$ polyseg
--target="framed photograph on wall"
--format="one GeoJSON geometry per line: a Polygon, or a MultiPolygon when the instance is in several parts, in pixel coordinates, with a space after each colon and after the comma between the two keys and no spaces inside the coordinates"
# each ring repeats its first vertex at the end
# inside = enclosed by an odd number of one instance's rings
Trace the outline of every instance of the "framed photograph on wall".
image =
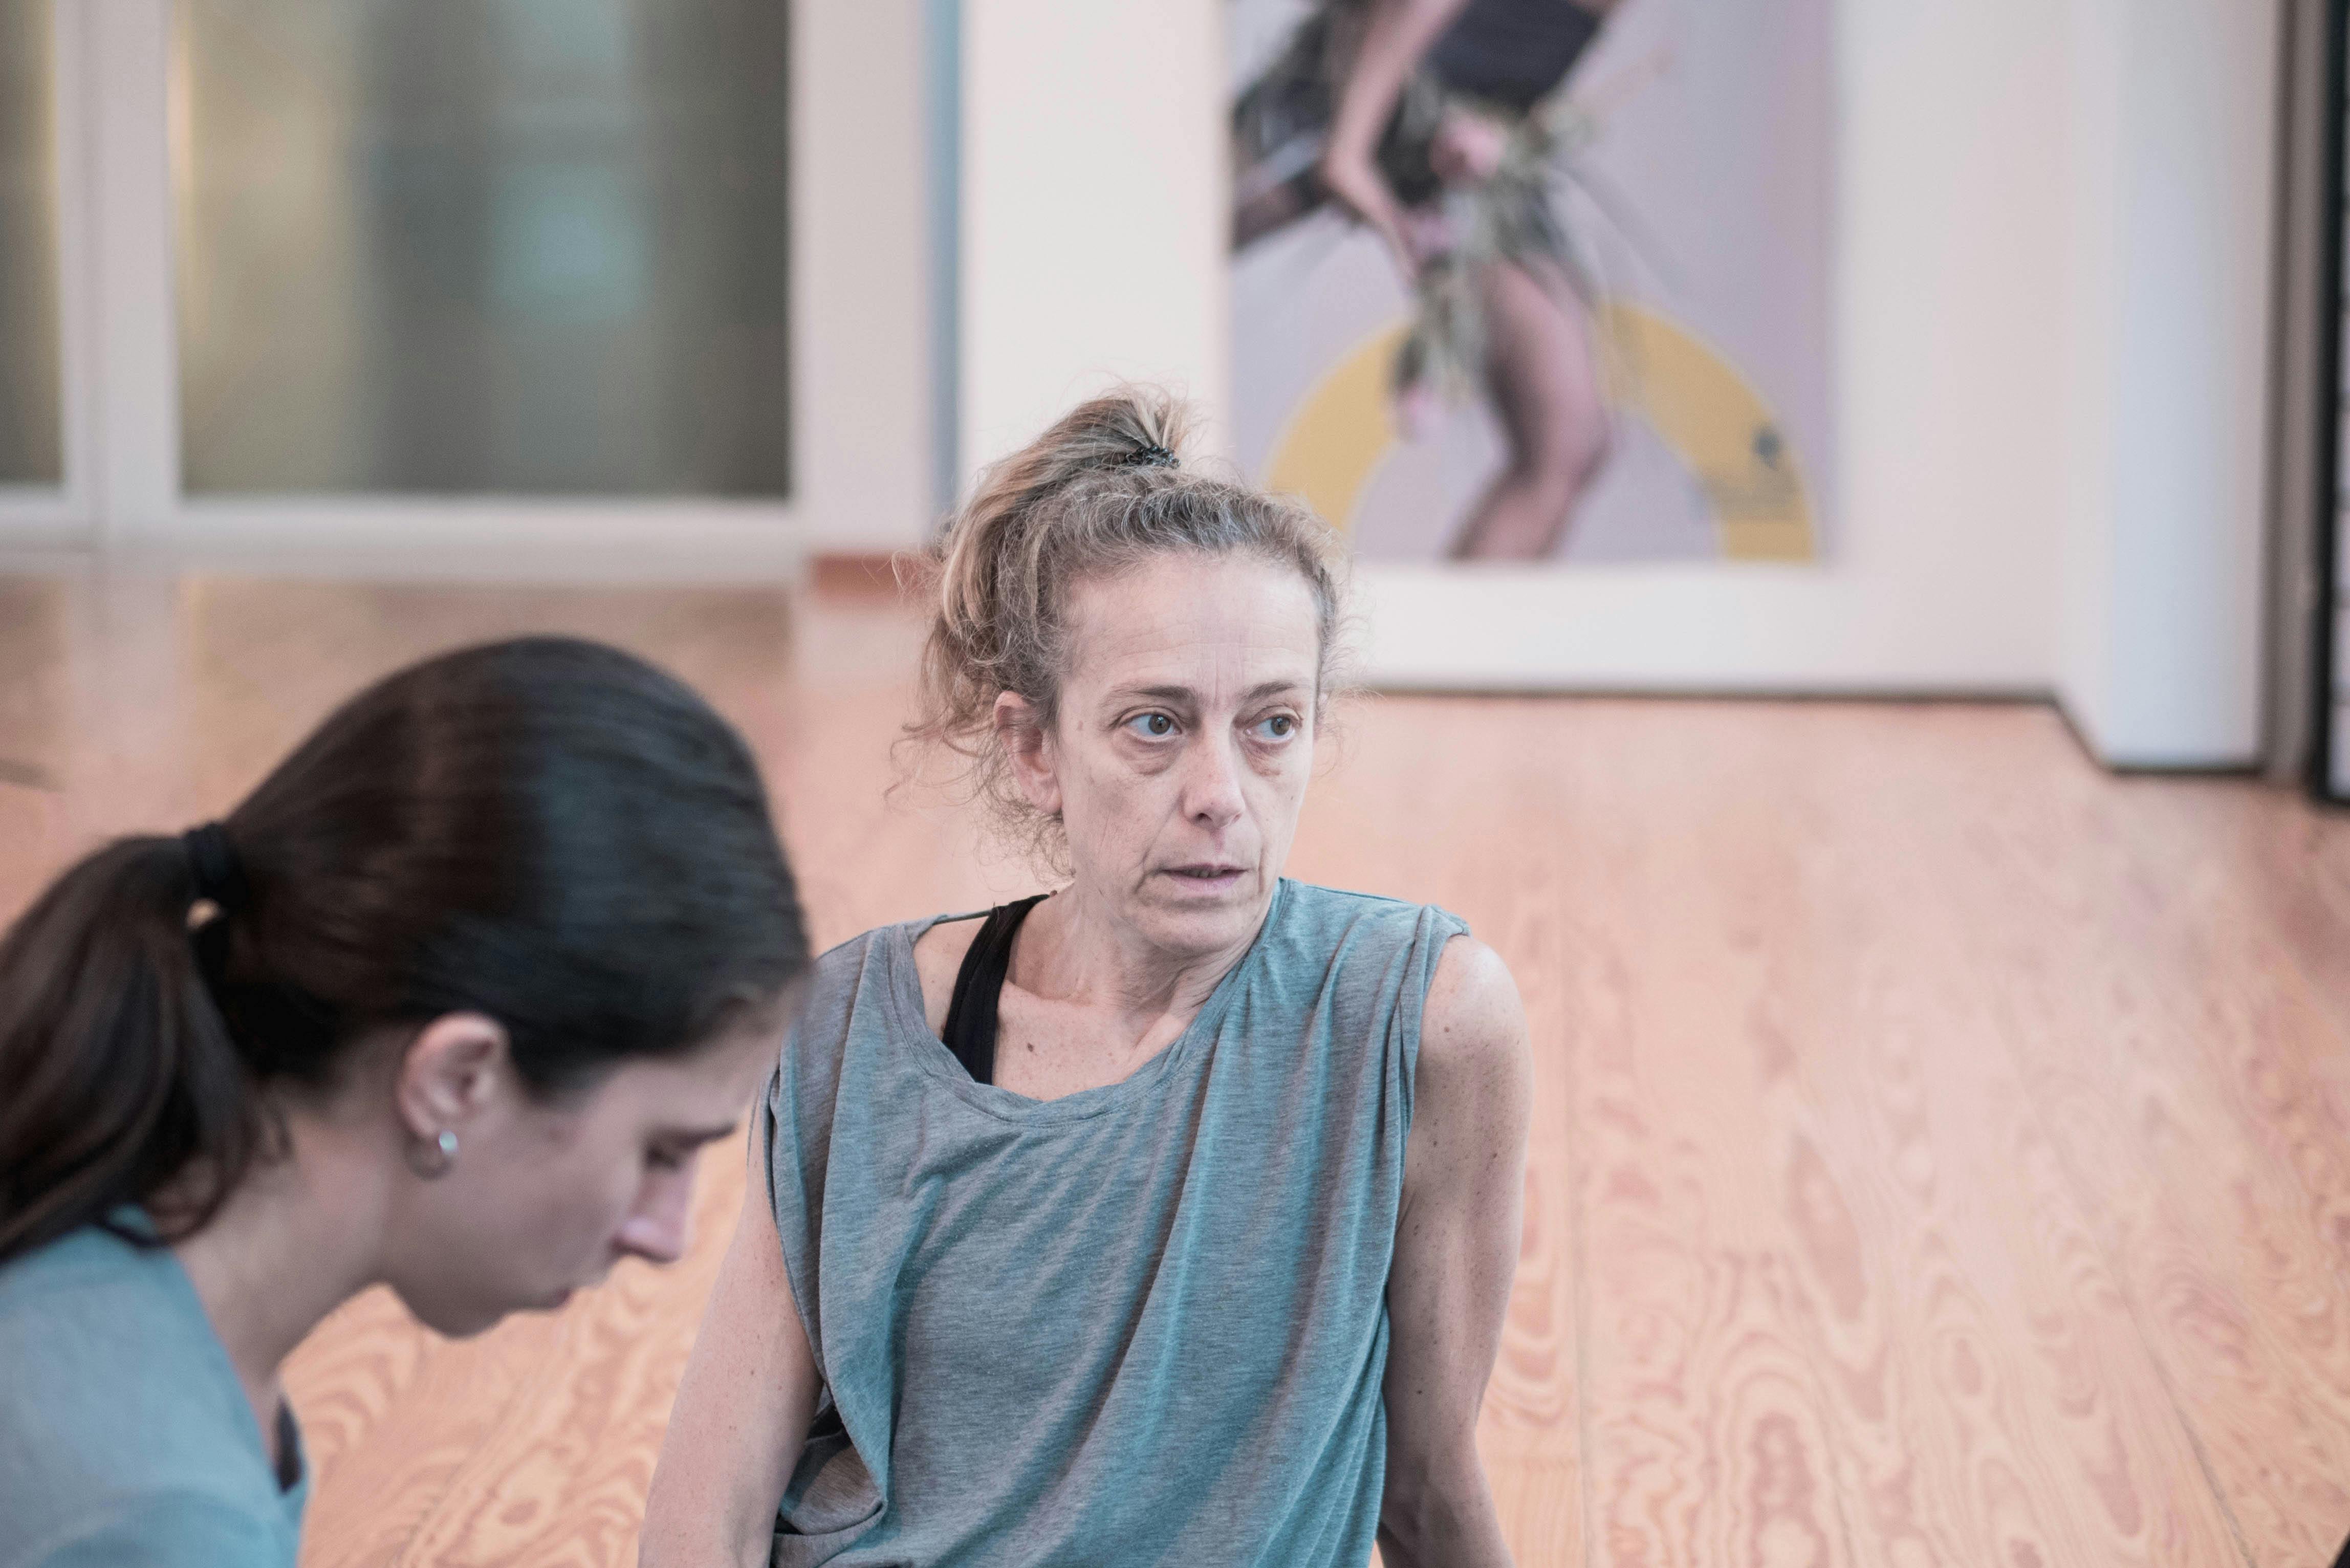
{"type": "Polygon", "coordinates": [[[1738,6],[1648,0],[1232,0],[1234,430],[1239,458],[1262,482],[1305,496],[1369,564],[1504,563],[1531,569],[1632,562],[1812,563],[1834,548],[1830,375],[1831,5],[1825,0],[1738,6]]]}

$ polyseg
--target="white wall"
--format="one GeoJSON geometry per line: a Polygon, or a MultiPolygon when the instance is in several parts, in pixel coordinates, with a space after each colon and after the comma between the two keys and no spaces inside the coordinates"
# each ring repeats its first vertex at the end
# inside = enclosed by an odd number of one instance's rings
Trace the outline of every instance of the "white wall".
{"type": "MultiPolygon", "coordinates": [[[[1981,0],[1935,5],[1847,0],[1838,12],[1837,339],[1841,515],[1824,566],[1597,567],[1562,575],[1391,568],[1364,573],[1374,678],[1398,684],[1690,690],[2058,691],[2106,755],[2131,763],[2246,761],[2256,749],[2261,496],[2273,50],[2273,0],[1981,0]]],[[[1220,0],[1166,0],[1111,7],[1065,0],[972,4],[966,73],[965,460],[991,457],[1033,431],[1105,369],[1185,380],[1220,407],[1224,361],[1221,116],[1220,0]]]]}
{"type": "Polygon", "coordinates": [[[964,0],[962,457],[966,473],[1024,441],[1081,396],[1118,377],[1164,381],[1189,395],[1205,414],[1211,450],[1228,430],[1227,175],[1223,140],[1225,81],[1219,0],[964,0]]]}
{"type": "Polygon", "coordinates": [[[795,158],[794,327],[799,340],[795,369],[795,523],[813,548],[868,551],[916,544],[926,535],[933,507],[930,385],[935,372],[930,330],[929,144],[920,0],[822,0],[793,5],[795,158]]]}
{"type": "Polygon", "coordinates": [[[2070,182],[2075,205],[2068,296],[2072,469],[2060,583],[2057,691],[2094,747],[2111,763],[2150,765],[2230,764],[2253,761],[2261,748],[2269,325],[2278,140],[2278,9],[2264,0],[2075,0],[2072,8],[2075,125],[2070,182]]]}

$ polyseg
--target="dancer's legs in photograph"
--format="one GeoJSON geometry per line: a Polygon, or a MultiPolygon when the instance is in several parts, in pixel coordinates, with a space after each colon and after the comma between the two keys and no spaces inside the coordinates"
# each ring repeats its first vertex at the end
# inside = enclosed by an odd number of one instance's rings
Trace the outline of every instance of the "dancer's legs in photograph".
{"type": "Polygon", "coordinates": [[[1576,504],[1605,462],[1609,440],[1608,417],[1592,319],[1564,275],[1541,262],[1496,262],[1484,267],[1478,281],[1485,324],[1487,386],[1508,446],[1504,466],[1472,509],[1450,549],[1452,559],[1536,560],[1553,556],[1563,541],[1576,504]]]}

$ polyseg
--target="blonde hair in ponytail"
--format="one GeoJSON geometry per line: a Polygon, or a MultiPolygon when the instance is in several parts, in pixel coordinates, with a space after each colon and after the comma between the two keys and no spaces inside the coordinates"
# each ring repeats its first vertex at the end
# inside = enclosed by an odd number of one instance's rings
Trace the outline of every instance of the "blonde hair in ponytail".
{"type": "Polygon", "coordinates": [[[1030,444],[993,465],[931,546],[926,564],[937,597],[920,672],[918,716],[905,730],[912,741],[945,748],[965,761],[968,787],[1008,826],[1051,846],[1053,830],[1013,787],[992,716],[998,695],[1008,691],[1028,700],[1047,727],[1055,722],[1066,653],[1066,607],[1073,583],[1119,575],[1169,552],[1216,556],[1244,552],[1297,572],[1314,594],[1321,650],[1320,701],[1330,696],[1344,613],[1343,558],[1332,532],[1300,504],[1180,465],[1180,453],[1193,424],[1189,410],[1160,388],[1128,385],[1078,405],[1030,444]]]}

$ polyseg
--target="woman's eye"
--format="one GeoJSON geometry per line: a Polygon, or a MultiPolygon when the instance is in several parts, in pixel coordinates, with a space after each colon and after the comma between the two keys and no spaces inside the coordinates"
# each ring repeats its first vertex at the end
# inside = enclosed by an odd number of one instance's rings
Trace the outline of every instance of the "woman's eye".
{"type": "Polygon", "coordinates": [[[1297,722],[1294,716],[1285,714],[1276,714],[1261,722],[1256,728],[1269,739],[1284,740],[1292,737],[1297,730],[1297,722]]]}
{"type": "Polygon", "coordinates": [[[648,1152],[648,1163],[654,1168],[671,1171],[682,1169],[687,1163],[687,1158],[673,1149],[655,1148],[648,1152]]]}
{"type": "Polygon", "coordinates": [[[1170,716],[1161,712],[1151,712],[1138,716],[1129,722],[1128,727],[1149,738],[1162,738],[1174,732],[1175,724],[1170,716]]]}

